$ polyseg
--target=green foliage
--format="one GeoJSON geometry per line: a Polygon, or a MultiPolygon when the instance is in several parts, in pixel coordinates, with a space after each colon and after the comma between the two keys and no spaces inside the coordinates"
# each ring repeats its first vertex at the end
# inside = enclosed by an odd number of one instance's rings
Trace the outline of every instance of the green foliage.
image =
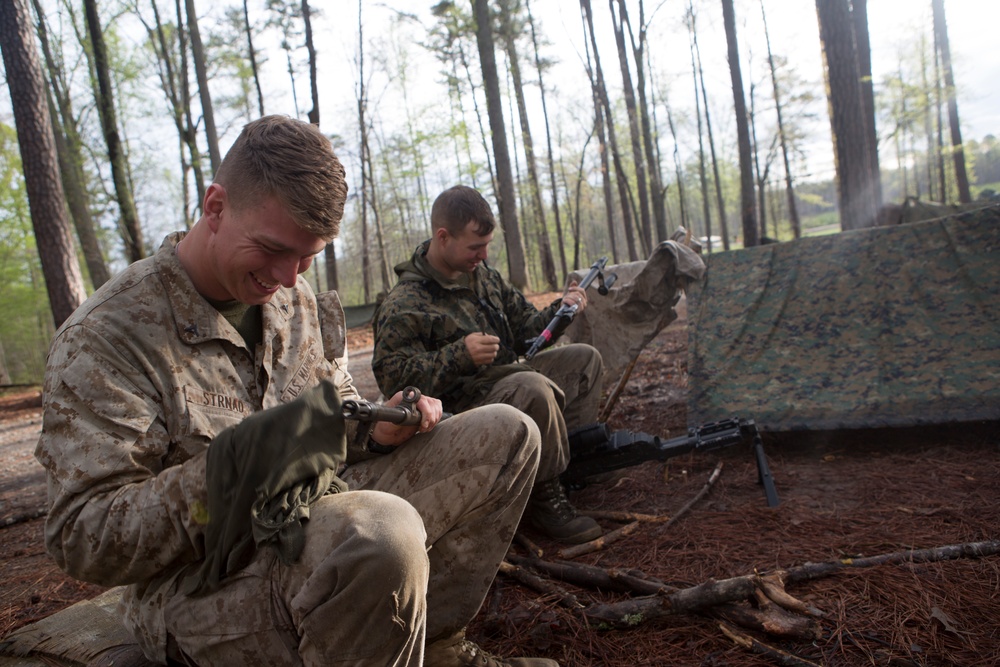
{"type": "Polygon", "coordinates": [[[4,364],[11,383],[28,383],[40,381],[44,366],[44,359],[51,328],[51,316],[35,242],[21,168],[20,156],[15,129],[5,124],[0,124],[0,290],[3,294],[4,316],[0,320],[0,363],[4,364]]]}

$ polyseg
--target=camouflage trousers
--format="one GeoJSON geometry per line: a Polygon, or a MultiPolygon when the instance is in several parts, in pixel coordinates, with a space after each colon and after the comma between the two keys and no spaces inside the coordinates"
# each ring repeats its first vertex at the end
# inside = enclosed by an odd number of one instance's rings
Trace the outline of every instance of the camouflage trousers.
{"type": "Polygon", "coordinates": [[[480,404],[506,404],[518,408],[532,418],[540,429],[542,445],[537,477],[539,481],[548,480],[564,472],[569,462],[568,430],[596,422],[602,391],[603,362],[599,350],[587,344],[569,344],[543,351],[526,363],[540,373],[521,372],[509,375],[496,383],[480,404]]]}
{"type": "Polygon", "coordinates": [[[424,644],[463,629],[477,613],[508,548],[534,482],[540,441],[537,428],[525,415],[507,406],[496,405],[464,413],[443,421],[430,433],[418,434],[389,454],[352,465],[341,474],[352,490],[327,496],[311,507],[302,557],[290,566],[280,564],[271,549],[261,551],[250,564],[215,593],[195,598],[174,597],[165,604],[169,658],[194,664],[351,665],[422,665],[424,644]]]}

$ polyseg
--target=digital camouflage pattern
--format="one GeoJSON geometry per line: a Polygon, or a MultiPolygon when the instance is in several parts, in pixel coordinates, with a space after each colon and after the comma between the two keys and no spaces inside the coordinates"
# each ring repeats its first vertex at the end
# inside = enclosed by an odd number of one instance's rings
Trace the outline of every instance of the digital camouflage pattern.
{"type": "Polygon", "coordinates": [[[694,425],[736,415],[756,419],[761,428],[770,431],[853,429],[995,419],[1000,415],[1000,207],[995,205],[935,220],[858,230],[710,255],[705,280],[689,290],[689,424],[694,425]]]}
{"type": "Polygon", "coordinates": [[[425,258],[429,240],[417,248],[411,260],[397,265],[398,282],[378,308],[373,323],[375,341],[372,365],[374,375],[383,394],[389,396],[407,386],[416,386],[425,394],[440,398],[447,412],[459,412],[479,402],[499,379],[516,372],[531,371],[530,367],[516,363],[529,346],[529,340],[539,334],[551,320],[562,299],[558,299],[544,309],[538,310],[495,270],[482,264],[476,269],[469,284],[449,280],[432,268],[425,258]],[[500,338],[500,349],[492,365],[477,368],[465,346],[464,337],[473,332],[492,334],[500,338]]]}
{"type": "Polygon", "coordinates": [[[281,288],[262,309],[263,335],[256,352],[249,350],[237,331],[197,292],[175,255],[179,234],[168,237],[155,256],[134,264],[103,286],[70,317],[53,339],[44,391],[43,424],[35,455],[48,474],[49,506],[45,530],[46,548],[70,575],[105,586],[124,584],[124,623],[150,659],[166,663],[169,629],[174,648],[198,664],[335,664],[339,659],[378,664],[420,664],[424,631],[445,637],[467,625],[483,600],[525,506],[536,471],[540,439],[536,425],[510,406],[493,406],[451,419],[428,433],[419,434],[392,453],[359,460],[369,431],[347,422],[348,467],[340,473],[352,490],[323,497],[311,510],[302,558],[292,567],[281,566],[273,549],[259,550],[249,565],[208,596],[191,598],[178,593],[175,583],[204,559],[207,515],[206,453],[214,437],[252,413],[288,402],[322,380],[331,380],[342,398],[359,398],[347,369],[343,314],[335,297],[316,298],[301,275],[293,289],[281,288]]]}

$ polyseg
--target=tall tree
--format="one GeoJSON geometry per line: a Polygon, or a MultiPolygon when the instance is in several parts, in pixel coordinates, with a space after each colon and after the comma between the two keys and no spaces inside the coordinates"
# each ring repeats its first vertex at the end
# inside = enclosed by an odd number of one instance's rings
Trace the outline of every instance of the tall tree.
{"type": "Polygon", "coordinates": [[[859,88],[861,97],[862,113],[865,123],[866,143],[868,147],[867,156],[872,182],[873,196],[876,208],[880,207],[883,199],[878,154],[878,138],[875,125],[875,108],[870,41],[867,14],[867,0],[851,0],[851,13],[859,73],[859,88]]]}
{"type": "Polygon", "coordinates": [[[500,12],[500,34],[507,55],[509,71],[513,84],[525,155],[526,166],[528,173],[529,199],[535,225],[539,256],[543,277],[550,291],[558,289],[555,267],[542,199],[533,139],[531,132],[520,67],[520,57],[516,44],[516,38],[523,30],[522,21],[516,21],[510,7],[510,0],[500,0],[498,4],[500,12]]]}
{"type": "Polygon", "coordinates": [[[650,185],[650,194],[652,202],[652,211],[657,233],[656,241],[661,242],[668,239],[667,223],[666,194],[660,166],[660,158],[656,139],[657,133],[655,115],[655,102],[647,98],[646,85],[646,70],[645,61],[649,59],[649,53],[646,49],[649,22],[645,19],[645,9],[643,0],[638,0],[640,26],[638,43],[636,41],[625,8],[624,0],[620,0],[623,22],[628,29],[636,66],[636,92],[638,96],[638,105],[650,185]]]}
{"type": "Polygon", "coordinates": [[[965,203],[971,202],[971,195],[965,161],[964,150],[958,113],[957,100],[943,0],[932,0],[934,24],[934,33],[940,54],[947,99],[948,112],[952,144],[952,153],[960,202],[965,203]]]}
{"type": "Polygon", "coordinates": [[[779,139],[782,153],[785,175],[785,189],[793,234],[795,239],[801,238],[801,224],[797,207],[790,164],[789,151],[789,143],[783,117],[782,99],[776,71],[774,56],[772,52],[763,0],[760,1],[768,57],[768,61],[777,118],[779,139]]]}
{"type": "Polygon", "coordinates": [[[861,74],[855,32],[857,24],[851,13],[850,0],[816,0],[817,12],[827,77],[827,92],[834,143],[841,225],[844,230],[875,226],[877,216],[876,183],[872,168],[870,137],[867,129],[875,120],[866,118],[860,82],[861,74]]]}
{"type": "Polygon", "coordinates": [[[759,245],[759,238],[755,208],[753,172],[747,112],[743,87],[735,19],[735,13],[732,0],[722,0],[724,25],[727,41],[729,66],[731,75],[737,131],[740,172],[741,194],[741,217],[744,247],[759,245]]]}
{"type": "Polygon", "coordinates": [[[487,103],[487,107],[499,190],[497,194],[498,206],[507,251],[509,278],[513,285],[523,291],[529,289],[524,250],[517,217],[517,202],[506,134],[494,47],[492,24],[488,0],[472,0],[474,16],[476,23],[476,33],[487,103]]]}
{"type": "Polygon", "coordinates": [[[96,0],[84,0],[85,17],[93,54],[97,88],[95,92],[100,119],[106,143],[118,203],[121,216],[121,230],[125,244],[127,257],[131,262],[145,257],[143,238],[128,177],[126,158],[118,130],[116,107],[111,82],[107,52],[96,4],[96,0]]]}
{"type": "Polygon", "coordinates": [[[208,83],[207,58],[200,33],[197,13],[194,0],[185,0],[186,6],[188,32],[190,36],[191,51],[198,85],[206,137],[213,174],[218,171],[221,161],[221,155],[215,121],[213,105],[208,83]]]}
{"type": "Polygon", "coordinates": [[[704,73],[697,36],[696,17],[693,7],[693,3],[689,1],[689,5],[692,36],[694,43],[694,50],[697,60],[697,67],[698,81],[704,110],[705,126],[709,147],[714,179],[714,185],[716,193],[716,201],[719,213],[720,232],[725,250],[730,250],[730,242],[728,228],[728,222],[717,155],[705,82],[704,73]]]}
{"type": "Polygon", "coordinates": [[[639,209],[641,236],[644,256],[648,256],[652,248],[652,222],[649,203],[648,182],[645,159],[642,148],[640,122],[625,43],[625,26],[629,22],[623,0],[617,0],[619,14],[616,18],[616,0],[609,0],[609,5],[622,78],[624,98],[629,126],[629,132],[639,200],[639,209]]]}
{"type": "Polygon", "coordinates": [[[60,326],[83,301],[86,295],[79,264],[76,257],[60,175],[52,127],[45,92],[45,87],[30,20],[29,10],[24,0],[8,0],[0,4],[0,43],[15,120],[32,222],[55,325],[60,326]]]}
{"type": "MultiPolygon", "coordinates": [[[[588,14],[582,0],[581,1],[581,17],[585,37],[584,41],[586,54],[586,70],[591,84],[592,100],[594,111],[594,122],[592,134],[597,134],[605,213],[605,217],[611,248],[613,263],[620,263],[616,234],[613,197],[611,186],[611,170],[608,157],[609,148],[606,140],[604,110],[600,97],[596,73],[591,61],[591,50],[590,41],[585,38],[588,33],[588,14]]],[[[580,224],[580,193],[585,156],[581,154],[579,173],[581,174],[577,181],[577,213],[574,256],[574,266],[579,266],[580,224]]]]}
{"type": "Polygon", "coordinates": [[[64,188],[69,209],[92,284],[96,289],[111,277],[97,234],[97,227],[90,210],[90,199],[86,184],[87,179],[83,167],[82,143],[61,59],[57,58],[50,42],[46,17],[39,0],[33,1],[38,20],[37,31],[48,74],[51,114],[55,144],[64,188]]]}
{"type": "Polygon", "coordinates": [[[639,260],[633,228],[633,211],[630,188],[618,146],[612,109],[606,87],[599,55],[593,21],[593,13],[590,0],[580,0],[585,19],[585,27],[589,32],[590,45],[594,60],[593,70],[594,74],[592,81],[597,95],[597,100],[602,106],[607,125],[607,134],[621,202],[622,220],[630,261],[639,260]]]}
{"type": "Polygon", "coordinates": [[[553,212],[562,273],[564,279],[568,272],[565,252],[565,241],[562,228],[558,188],[556,183],[555,168],[550,125],[546,99],[546,91],[543,78],[544,67],[540,55],[538,38],[529,0],[525,1],[527,16],[533,46],[535,67],[537,72],[547,144],[547,162],[549,171],[553,212]]]}
{"type": "Polygon", "coordinates": [[[253,28],[249,17],[248,0],[243,0],[243,13],[245,29],[247,40],[247,54],[251,67],[257,94],[258,102],[258,110],[261,117],[265,115],[263,95],[260,80],[259,68],[257,60],[257,52],[254,46],[253,39],[253,28]]]}
{"type": "Polygon", "coordinates": [[[691,57],[691,64],[694,89],[695,111],[697,123],[698,145],[698,164],[699,178],[707,252],[712,253],[712,232],[711,207],[707,181],[706,164],[706,157],[704,145],[704,138],[698,81],[698,71],[696,55],[696,44],[693,8],[690,4],[687,16],[687,25],[689,32],[689,45],[691,57]]]}

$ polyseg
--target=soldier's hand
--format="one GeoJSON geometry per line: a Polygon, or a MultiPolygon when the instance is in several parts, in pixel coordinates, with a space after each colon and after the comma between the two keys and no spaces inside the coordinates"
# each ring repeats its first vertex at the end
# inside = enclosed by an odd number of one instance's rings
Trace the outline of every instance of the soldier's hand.
{"type": "Polygon", "coordinates": [[[464,339],[465,345],[474,363],[478,366],[483,366],[492,364],[498,353],[500,340],[497,336],[490,335],[483,333],[470,333],[464,339]]]}
{"type": "Polygon", "coordinates": [[[564,294],[562,304],[568,307],[576,305],[578,314],[586,309],[587,302],[586,291],[580,287],[576,281],[572,281],[564,294]]]}
{"type": "MultiPolygon", "coordinates": [[[[421,415],[420,424],[404,426],[384,421],[377,423],[370,436],[376,443],[387,446],[396,446],[402,444],[415,434],[432,430],[441,419],[443,413],[442,404],[438,399],[422,395],[414,407],[421,415]]],[[[391,407],[399,405],[402,400],[402,392],[398,392],[385,402],[386,406],[391,407]]]]}

